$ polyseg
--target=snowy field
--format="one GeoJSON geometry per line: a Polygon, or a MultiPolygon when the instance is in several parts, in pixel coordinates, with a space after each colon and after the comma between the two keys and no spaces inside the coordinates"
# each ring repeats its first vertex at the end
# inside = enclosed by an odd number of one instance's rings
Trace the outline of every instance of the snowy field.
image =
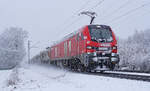
{"type": "Polygon", "coordinates": [[[5,88],[7,79],[9,79],[10,73],[11,75],[12,70],[0,70],[0,91],[4,91],[1,89],[5,88]]]}
{"type": "Polygon", "coordinates": [[[26,65],[18,69],[18,75],[19,81],[15,84],[17,85],[11,85],[9,86],[6,84],[8,79],[11,77],[13,71],[12,70],[8,70],[4,71],[5,70],[0,71],[0,91],[96,91],[100,90],[105,91],[150,91],[150,83],[148,82],[137,81],[131,80],[121,79],[106,77],[101,76],[89,75],[77,73],[75,73],[64,70],[58,69],[60,68],[51,67],[47,65],[46,66],[42,65],[43,66],[35,65],[29,65],[31,66],[26,65]]]}

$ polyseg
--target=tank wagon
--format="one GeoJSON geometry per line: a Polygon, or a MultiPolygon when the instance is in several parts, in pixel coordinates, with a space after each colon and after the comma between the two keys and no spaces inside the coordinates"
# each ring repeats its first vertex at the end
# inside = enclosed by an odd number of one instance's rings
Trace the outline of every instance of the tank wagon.
{"type": "Polygon", "coordinates": [[[73,70],[84,71],[99,71],[112,70],[116,67],[114,66],[119,63],[119,56],[117,53],[117,43],[114,32],[112,30],[109,26],[105,25],[94,25],[90,24],[92,25],[87,25],[83,27],[77,31],[67,36],[62,40],[61,41],[56,43],[49,48],[48,49],[48,55],[50,59],[50,63],[53,64],[60,66],[68,67],[73,70]]]}

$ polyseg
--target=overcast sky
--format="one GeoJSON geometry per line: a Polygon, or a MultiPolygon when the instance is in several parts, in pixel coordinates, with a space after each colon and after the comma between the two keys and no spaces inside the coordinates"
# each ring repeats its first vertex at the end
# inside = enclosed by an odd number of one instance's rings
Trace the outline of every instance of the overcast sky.
{"type": "Polygon", "coordinates": [[[36,46],[40,48],[38,49],[34,49],[31,51],[36,53],[36,52],[48,46],[53,43],[53,41],[59,40],[60,39],[64,36],[71,32],[75,31],[84,25],[85,25],[89,24],[90,18],[86,16],[78,16],[78,13],[85,10],[90,10],[95,11],[98,15],[95,21],[96,24],[105,24],[111,26],[116,35],[117,36],[121,38],[126,38],[134,33],[135,30],[144,30],[150,28],[150,4],[146,5],[139,9],[138,6],[139,7],[144,4],[149,3],[150,3],[150,0],[106,0],[98,6],[96,4],[104,0],[0,0],[0,34],[5,28],[13,26],[16,27],[21,27],[29,32],[29,39],[32,40],[32,44],[36,44],[36,42],[38,42],[36,46]],[[130,12],[129,11],[136,8],[138,8],[136,11],[130,12]],[[123,15],[125,17],[119,17],[123,15]]]}

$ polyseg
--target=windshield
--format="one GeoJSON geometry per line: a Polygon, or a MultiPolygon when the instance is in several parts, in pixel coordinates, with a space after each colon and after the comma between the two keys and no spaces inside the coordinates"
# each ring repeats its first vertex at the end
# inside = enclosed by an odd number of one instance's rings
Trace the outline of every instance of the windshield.
{"type": "Polygon", "coordinates": [[[91,38],[92,41],[103,42],[112,42],[113,40],[112,35],[112,31],[111,33],[110,28],[103,28],[91,27],[89,30],[91,38]]]}

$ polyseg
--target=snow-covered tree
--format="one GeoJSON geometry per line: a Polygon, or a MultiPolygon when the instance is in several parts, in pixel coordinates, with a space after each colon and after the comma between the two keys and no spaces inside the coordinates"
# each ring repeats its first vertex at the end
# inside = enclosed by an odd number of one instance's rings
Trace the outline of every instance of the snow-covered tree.
{"type": "Polygon", "coordinates": [[[23,28],[12,27],[7,29],[0,35],[0,68],[9,68],[13,67],[23,60],[23,58],[25,55],[25,49],[24,44],[25,40],[27,37],[27,32],[22,29],[23,28]]]}
{"type": "Polygon", "coordinates": [[[149,38],[150,34],[150,29],[148,30],[138,32],[140,31],[136,31],[133,36],[131,36],[127,39],[126,40],[122,40],[120,39],[118,43],[119,43],[119,47],[120,59],[121,59],[120,64],[122,66],[127,67],[131,70],[147,71],[149,71],[150,73],[150,65],[149,67],[150,63],[150,36],[149,38]]]}

